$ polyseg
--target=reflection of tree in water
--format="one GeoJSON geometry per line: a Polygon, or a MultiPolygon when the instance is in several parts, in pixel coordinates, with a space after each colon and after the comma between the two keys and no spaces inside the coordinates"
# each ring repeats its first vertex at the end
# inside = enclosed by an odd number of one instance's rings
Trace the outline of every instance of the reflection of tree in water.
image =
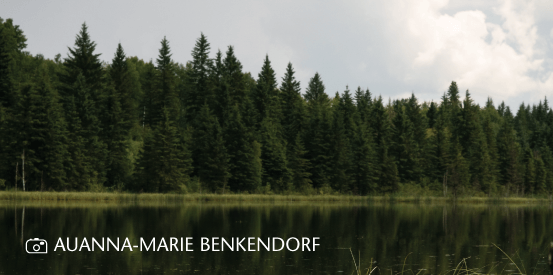
{"type": "MultiPolygon", "coordinates": [[[[536,266],[537,270],[549,267],[546,260],[553,223],[550,218],[552,210],[548,207],[532,207],[441,205],[409,204],[359,205],[301,203],[297,204],[214,204],[206,203],[147,205],[92,204],[84,206],[42,205],[22,207],[4,206],[0,212],[0,234],[9,248],[11,239],[24,243],[24,236],[39,237],[54,242],[59,237],[128,238],[137,245],[140,238],[194,237],[195,252],[111,252],[49,253],[41,262],[21,251],[6,249],[0,251],[0,257],[4,259],[0,271],[9,274],[11,270],[24,270],[32,274],[91,274],[91,267],[96,273],[153,274],[191,272],[202,274],[276,274],[297,273],[350,272],[353,267],[348,247],[361,256],[362,268],[368,268],[371,257],[383,272],[399,272],[405,259],[405,269],[419,270],[424,269],[433,274],[444,272],[467,257],[469,266],[489,268],[491,263],[507,264],[502,253],[490,245],[495,243],[510,255],[518,255],[527,269],[536,266]],[[321,247],[315,252],[200,252],[200,237],[283,237],[321,237],[321,247]]],[[[51,250],[56,246],[50,243],[51,250]]]]}

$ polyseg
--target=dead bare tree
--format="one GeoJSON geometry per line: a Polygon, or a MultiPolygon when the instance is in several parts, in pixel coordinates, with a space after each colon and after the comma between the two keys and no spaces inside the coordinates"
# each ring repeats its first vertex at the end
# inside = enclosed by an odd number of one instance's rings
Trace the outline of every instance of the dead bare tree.
{"type": "Polygon", "coordinates": [[[16,162],[16,166],[15,179],[15,190],[17,193],[17,189],[18,173],[18,162],[16,162]]]}
{"type": "Polygon", "coordinates": [[[25,169],[24,171],[25,163],[25,149],[23,149],[22,156],[21,155],[22,159],[22,181],[23,191],[25,191],[25,169]]]}

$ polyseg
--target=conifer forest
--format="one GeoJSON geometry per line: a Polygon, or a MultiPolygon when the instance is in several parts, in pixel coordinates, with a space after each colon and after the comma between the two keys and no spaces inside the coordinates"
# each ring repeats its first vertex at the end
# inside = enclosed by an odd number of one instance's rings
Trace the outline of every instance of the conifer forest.
{"type": "Polygon", "coordinates": [[[553,112],[546,97],[533,106],[523,103],[516,110],[489,98],[484,106],[474,103],[469,92],[461,92],[453,81],[437,102],[420,102],[413,93],[409,98],[386,99],[360,87],[348,87],[332,96],[327,95],[322,75],[314,74],[303,92],[296,78],[293,65],[289,62],[283,79],[277,79],[268,55],[260,60],[261,72],[256,76],[244,71],[231,45],[223,51],[214,51],[203,34],[197,39],[189,61],[182,63],[172,59],[171,42],[164,38],[160,43],[157,60],[147,61],[125,54],[124,45],[119,44],[111,62],[102,62],[85,23],[76,35],[75,43],[52,60],[26,52],[26,38],[23,31],[9,19],[0,19],[0,189],[38,191],[111,191],[177,193],[203,192],[212,193],[335,193],[359,195],[393,193],[407,185],[455,196],[466,194],[499,195],[550,195],[553,191],[553,112]]]}

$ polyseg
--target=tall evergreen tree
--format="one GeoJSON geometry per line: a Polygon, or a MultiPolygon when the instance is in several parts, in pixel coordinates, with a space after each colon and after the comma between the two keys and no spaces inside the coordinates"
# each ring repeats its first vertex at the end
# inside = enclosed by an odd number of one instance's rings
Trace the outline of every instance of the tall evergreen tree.
{"type": "Polygon", "coordinates": [[[262,180],[261,145],[253,139],[251,132],[248,131],[242,120],[238,106],[234,105],[230,110],[225,131],[225,145],[229,154],[229,168],[231,176],[229,180],[229,186],[232,191],[241,191],[254,192],[261,186],[262,180]]]}
{"type": "Polygon", "coordinates": [[[517,143],[515,131],[513,125],[513,118],[509,108],[505,109],[504,119],[499,132],[498,137],[499,167],[501,178],[501,183],[505,188],[508,193],[511,189],[517,193],[522,190],[520,185],[522,181],[520,165],[520,145],[517,143]]]}
{"type": "Polygon", "coordinates": [[[276,76],[267,54],[265,58],[264,62],[258,77],[256,88],[253,92],[252,96],[257,114],[257,123],[262,123],[260,122],[267,118],[275,122],[280,122],[281,112],[281,108],[279,91],[277,89],[277,85],[276,76]]]}
{"type": "Polygon", "coordinates": [[[281,121],[285,138],[288,144],[292,144],[296,143],[296,139],[300,133],[304,133],[307,115],[305,108],[303,99],[301,95],[300,82],[296,80],[294,75],[295,73],[291,63],[288,63],[284,77],[283,77],[280,90],[281,90],[282,114],[283,116],[281,121]]]}
{"type": "Polygon", "coordinates": [[[195,171],[199,177],[201,183],[205,183],[210,190],[215,191],[221,190],[224,192],[227,187],[228,180],[230,176],[229,169],[229,157],[224,142],[223,132],[216,117],[211,112],[207,103],[205,103],[195,119],[194,140],[194,146],[192,151],[193,155],[195,171]]]}
{"type": "Polygon", "coordinates": [[[158,126],[154,128],[151,134],[145,139],[144,148],[139,161],[139,168],[136,181],[141,183],[136,189],[148,192],[186,192],[190,180],[189,176],[192,171],[192,159],[187,145],[187,141],[182,139],[182,134],[178,130],[168,108],[164,107],[162,111],[162,120],[158,126]]]}
{"type": "Polygon", "coordinates": [[[332,156],[330,147],[331,133],[331,129],[330,102],[328,96],[325,92],[323,83],[317,72],[314,77],[310,79],[305,97],[307,101],[307,107],[309,111],[309,120],[305,136],[304,135],[308,158],[311,162],[311,168],[309,172],[312,174],[312,178],[313,186],[317,188],[329,186],[331,174],[330,160],[332,156]]]}
{"type": "Polygon", "coordinates": [[[192,69],[190,72],[189,80],[191,85],[191,88],[185,97],[186,115],[186,121],[192,121],[206,102],[213,109],[214,99],[211,88],[209,90],[209,76],[212,66],[212,60],[209,58],[210,46],[206,36],[202,33],[200,37],[196,40],[196,44],[192,51],[192,69]]]}

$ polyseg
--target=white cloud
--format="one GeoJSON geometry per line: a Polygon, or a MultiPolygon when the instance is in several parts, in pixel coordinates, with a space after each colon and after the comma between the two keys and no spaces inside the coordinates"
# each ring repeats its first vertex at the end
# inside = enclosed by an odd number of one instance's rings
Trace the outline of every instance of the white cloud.
{"type": "Polygon", "coordinates": [[[472,95],[482,102],[488,95],[498,100],[507,100],[527,93],[531,100],[536,101],[553,90],[553,74],[543,68],[544,55],[537,50],[538,35],[535,19],[535,4],[531,1],[519,1],[511,0],[503,1],[500,7],[494,9],[504,22],[500,25],[488,22],[486,14],[479,10],[463,10],[450,15],[442,13],[441,10],[447,7],[448,1],[397,1],[388,1],[389,7],[383,10],[393,10],[395,14],[388,16],[392,22],[387,22],[388,28],[404,41],[409,47],[396,54],[407,71],[389,70],[399,81],[404,81],[407,87],[428,87],[436,100],[435,90],[445,90],[450,80],[457,81],[461,88],[470,89],[472,95]],[[533,72],[541,72],[541,77],[533,77],[533,72]]]}
{"type": "Polygon", "coordinates": [[[250,0],[189,2],[168,0],[161,5],[146,1],[121,1],[116,4],[103,0],[88,4],[61,0],[53,5],[30,5],[25,9],[20,9],[19,1],[6,1],[4,17],[13,17],[26,33],[30,51],[34,54],[40,52],[51,58],[60,51],[65,56],[67,46],[71,46],[81,23],[86,20],[103,59],[110,60],[118,42],[122,43],[127,53],[147,60],[156,58],[160,39],[166,34],[170,42],[176,62],[185,62],[190,59],[190,52],[201,31],[206,34],[212,47],[212,56],[218,48],[226,52],[226,45],[234,45],[237,56],[247,70],[256,77],[267,53],[280,80],[288,62],[292,62],[304,89],[315,72],[320,72],[329,94],[344,90],[347,84],[352,90],[359,86],[372,89],[373,94],[396,98],[414,92],[422,100],[438,100],[452,80],[457,81],[461,89],[469,89],[477,102],[483,103],[489,94],[497,102],[503,100],[515,108],[522,99],[529,103],[536,102],[548,93],[553,97],[553,7],[550,0],[361,0],[328,1],[310,0],[254,1],[250,0]],[[53,18],[49,17],[61,7],[66,11],[53,18]]]}

